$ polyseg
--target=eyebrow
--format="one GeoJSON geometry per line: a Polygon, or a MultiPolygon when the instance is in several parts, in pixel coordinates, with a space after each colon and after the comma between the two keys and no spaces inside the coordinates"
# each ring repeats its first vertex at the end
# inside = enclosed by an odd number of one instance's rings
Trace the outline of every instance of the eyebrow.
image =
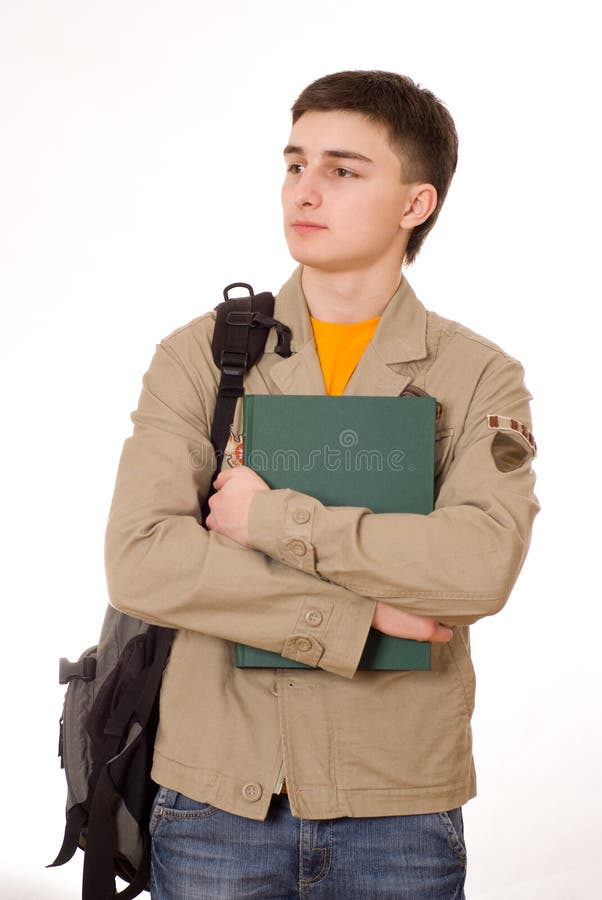
{"type": "MultiPolygon", "coordinates": [[[[342,149],[325,150],[321,155],[327,158],[348,159],[369,163],[373,163],[373,160],[360,153],[354,151],[342,149]]],[[[304,155],[304,151],[301,146],[288,144],[284,149],[284,155],[304,155]]]]}

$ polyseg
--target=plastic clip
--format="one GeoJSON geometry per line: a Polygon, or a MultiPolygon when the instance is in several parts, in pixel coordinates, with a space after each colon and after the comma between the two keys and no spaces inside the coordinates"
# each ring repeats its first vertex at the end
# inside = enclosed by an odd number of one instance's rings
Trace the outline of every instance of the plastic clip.
{"type": "Polygon", "coordinates": [[[71,662],[66,658],[61,658],[59,664],[59,684],[68,684],[74,677],[84,681],[89,681],[94,679],[96,672],[96,659],[93,657],[86,657],[75,662],[71,662]]]}

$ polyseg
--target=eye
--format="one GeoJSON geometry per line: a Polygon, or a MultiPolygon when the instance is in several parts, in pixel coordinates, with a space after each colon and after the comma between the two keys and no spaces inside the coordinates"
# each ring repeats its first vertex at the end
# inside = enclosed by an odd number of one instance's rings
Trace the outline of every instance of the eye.
{"type": "Polygon", "coordinates": [[[287,167],[287,172],[294,175],[297,175],[301,173],[303,169],[303,165],[299,163],[290,163],[287,167]]]}
{"type": "Polygon", "coordinates": [[[336,175],[342,178],[353,178],[357,177],[356,173],[355,173],[348,169],[343,167],[338,167],[334,170],[336,175]]]}

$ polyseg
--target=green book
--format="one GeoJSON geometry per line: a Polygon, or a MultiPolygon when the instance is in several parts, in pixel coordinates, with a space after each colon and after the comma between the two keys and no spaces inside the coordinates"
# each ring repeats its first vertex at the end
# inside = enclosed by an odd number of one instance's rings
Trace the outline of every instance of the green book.
{"type": "MultiPolygon", "coordinates": [[[[244,461],[274,489],[290,488],[312,496],[328,506],[366,507],[377,513],[405,512],[427,514],[433,510],[434,488],[435,398],[398,397],[246,395],[244,399],[244,461]]],[[[359,669],[430,670],[430,643],[391,637],[371,628],[359,665],[359,669]]],[[[243,667],[311,668],[271,652],[239,644],[236,648],[236,666],[243,667]]]]}

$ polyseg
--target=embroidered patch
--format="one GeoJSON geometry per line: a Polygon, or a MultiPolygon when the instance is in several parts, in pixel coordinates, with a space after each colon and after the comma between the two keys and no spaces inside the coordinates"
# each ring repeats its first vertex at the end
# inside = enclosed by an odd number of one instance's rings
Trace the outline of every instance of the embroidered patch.
{"type": "Polygon", "coordinates": [[[243,460],[244,432],[237,435],[234,433],[232,427],[230,427],[230,432],[227,444],[224,453],[225,459],[228,466],[232,468],[243,464],[243,460]]]}
{"type": "Polygon", "coordinates": [[[512,434],[506,431],[497,431],[493,439],[491,446],[491,452],[496,466],[499,471],[505,473],[513,471],[519,468],[531,454],[531,448],[527,446],[524,441],[514,437],[512,434]]]}
{"type": "Polygon", "coordinates": [[[519,421],[509,417],[494,415],[488,415],[487,418],[489,429],[499,431],[513,431],[522,437],[530,447],[535,455],[537,452],[537,446],[533,434],[519,421]]]}

